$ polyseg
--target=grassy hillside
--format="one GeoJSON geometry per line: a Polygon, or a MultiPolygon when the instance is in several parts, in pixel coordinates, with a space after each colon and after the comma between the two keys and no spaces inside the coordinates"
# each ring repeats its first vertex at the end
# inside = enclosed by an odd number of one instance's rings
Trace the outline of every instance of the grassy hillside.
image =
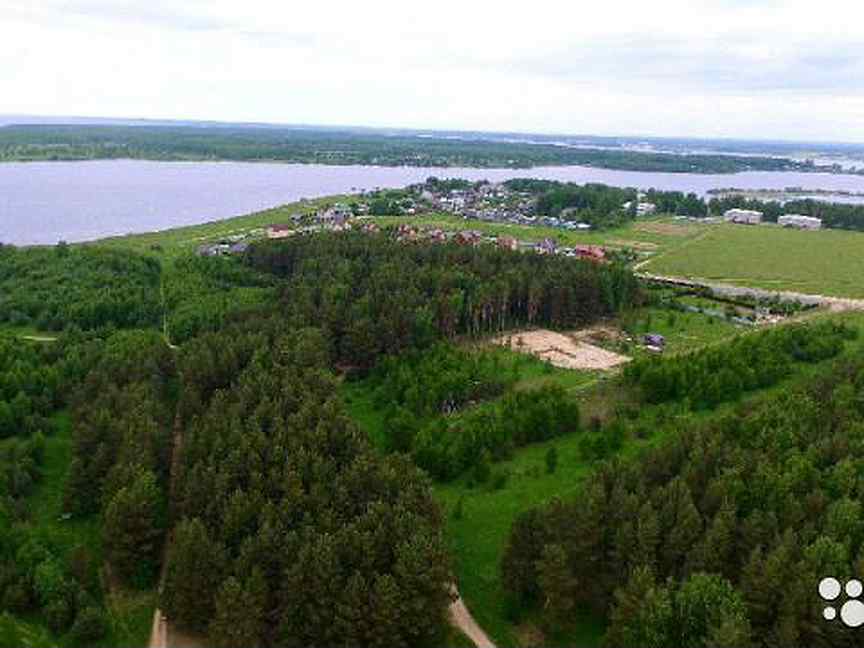
{"type": "Polygon", "coordinates": [[[864,233],[836,230],[807,232],[766,225],[755,227],[725,224],[708,229],[705,235],[691,240],[684,245],[672,248],[645,264],[641,270],[657,274],[698,278],[747,286],[844,297],[864,298],[864,233]]]}

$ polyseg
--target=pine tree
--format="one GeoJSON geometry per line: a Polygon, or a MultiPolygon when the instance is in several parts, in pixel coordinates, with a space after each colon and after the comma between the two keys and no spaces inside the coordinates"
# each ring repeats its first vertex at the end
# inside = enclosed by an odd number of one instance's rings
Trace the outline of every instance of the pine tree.
{"type": "Polygon", "coordinates": [[[261,571],[255,567],[251,574],[242,581],[232,576],[224,581],[215,599],[215,615],[209,625],[209,636],[216,646],[231,648],[239,646],[254,648],[266,645],[266,640],[268,605],[268,588],[261,571]]]}
{"type": "Polygon", "coordinates": [[[148,585],[156,575],[164,525],[164,505],[163,498],[152,472],[142,470],[129,486],[120,489],[111,500],[105,510],[103,532],[107,559],[114,573],[127,582],[140,587],[148,585]]]}

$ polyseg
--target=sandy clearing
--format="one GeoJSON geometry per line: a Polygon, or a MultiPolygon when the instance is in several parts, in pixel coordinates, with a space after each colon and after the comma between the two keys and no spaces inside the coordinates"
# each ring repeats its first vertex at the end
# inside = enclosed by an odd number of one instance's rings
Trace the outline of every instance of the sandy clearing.
{"type": "Polygon", "coordinates": [[[515,332],[507,336],[496,339],[495,343],[508,346],[514,351],[528,353],[548,361],[555,366],[568,369],[582,369],[607,370],[630,361],[629,357],[615,353],[576,338],[585,336],[591,332],[577,332],[570,335],[543,329],[529,331],[515,332]]]}
{"type": "Polygon", "coordinates": [[[456,599],[451,603],[450,608],[451,623],[458,628],[474,643],[477,648],[496,648],[495,645],[475,620],[468,610],[460,596],[455,586],[451,590],[456,599]]]}

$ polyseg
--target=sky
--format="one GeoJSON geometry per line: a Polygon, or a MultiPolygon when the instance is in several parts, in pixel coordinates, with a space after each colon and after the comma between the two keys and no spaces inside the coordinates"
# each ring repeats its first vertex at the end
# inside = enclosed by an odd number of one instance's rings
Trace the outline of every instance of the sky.
{"type": "Polygon", "coordinates": [[[366,1],[296,0],[37,0],[0,0],[0,114],[62,115],[234,121],[579,134],[717,137],[864,142],[864,41],[860,0],[726,0],[587,0],[511,2],[506,0],[366,1]]]}

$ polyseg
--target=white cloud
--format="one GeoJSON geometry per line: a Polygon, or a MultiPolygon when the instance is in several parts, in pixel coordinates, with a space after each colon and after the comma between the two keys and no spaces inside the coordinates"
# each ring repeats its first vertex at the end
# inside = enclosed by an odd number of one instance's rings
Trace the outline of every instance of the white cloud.
{"type": "Polygon", "coordinates": [[[0,0],[0,24],[4,25],[0,49],[0,113],[185,118],[583,133],[622,133],[861,140],[860,124],[864,122],[864,46],[856,29],[862,12],[848,0],[761,2],[706,0],[554,2],[542,0],[514,5],[497,2],[340,2],[230,1],[45,0],[32,7],[0,0]]]}

